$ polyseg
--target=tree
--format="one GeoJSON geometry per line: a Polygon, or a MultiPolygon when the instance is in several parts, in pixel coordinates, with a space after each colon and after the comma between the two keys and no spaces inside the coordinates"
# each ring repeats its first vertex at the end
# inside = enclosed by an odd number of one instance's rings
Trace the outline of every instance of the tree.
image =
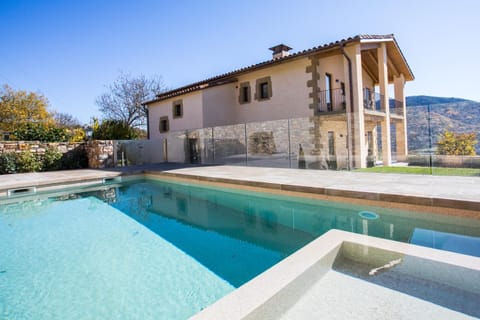
{"type": "Polygon", "coordinates": [[[122,73],[113,84],[108,87],[108,92],[103,94],[97,98],[96,102],[105,119],[121,121],[131,127],[135,128],[144,127],[147,122],[147,115],[148,111],[146,107],[141,103],[155,97],[155,95],[163,91],[164,87],[163,83],[159,77],[150,79],[142,75],[136,77],[122,73]]]}
{"type": "Polygon", "coordinates": [[[68,113],[59,112],[55,111],[53,114],[54,119],[57,126],[63,128],[71,129],[80,128],[81,126],[80,121],[72,115],[68,113]]]}
{"type": "Polygon", "coordinates": [[[441,155],[464,155],[471,156],[476,155],[475,146],[477,143],[476,136],[476,132],[466,133],[456,133],[452,131],[447,130],[439,136],[439,140],[437,144],[437,153],[441,155]]]}
{"type": "Polygon", "coordinates": [[[56,127],[64,129],[68,138],[68,142],[83,142],[86,138],[86,133],[79,120],[70,114],[61,112],[54,111],[53,116],[55,120],[56,127]]]}
{"type": "Polygon", "coordinates": [[[48,111],[48,100],[43,95],[31,92],[20,90],[17,91],[5,84],[0,90],[0,130],[8,132],[12,132],[28,123],[41,123],[45,125],[51,125],[55,122],[52,116],[48,111]]]}
{"type": "Polygon", "coordinates": [[[95,140],[125,140],[136,139],[137,135],[134,129],[124,122],[119,120],[104,120],[99,124],[93,126],[93,131],[92,138],[95,140]]]}

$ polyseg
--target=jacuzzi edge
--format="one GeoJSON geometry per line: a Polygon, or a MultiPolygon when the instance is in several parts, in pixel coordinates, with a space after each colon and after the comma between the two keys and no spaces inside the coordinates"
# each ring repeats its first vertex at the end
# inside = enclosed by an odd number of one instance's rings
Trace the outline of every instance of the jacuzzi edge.
{"type": "Polygon", "coordinates": [[[277,295],[279,295],[301,277],[309,272],[312,268],[316,267],[316,271],[321,270],[316,276],[321,277],[323,272],[327,272],[331,268],[335,256],[344,242],[348,242],[377,248],[398,253],[430,260],[437,262],[470,269],[480,272],[480,258],[404,243],[336,230],[330,230],[293,254],[210,306],[190,318],[192,320],[217,319],[245,319],[250,317],[277,295]]]}

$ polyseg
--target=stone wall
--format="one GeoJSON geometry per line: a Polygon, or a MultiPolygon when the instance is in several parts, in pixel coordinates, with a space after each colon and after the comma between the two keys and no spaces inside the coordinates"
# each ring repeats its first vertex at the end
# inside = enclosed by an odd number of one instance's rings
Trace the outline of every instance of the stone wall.
{"type": "Polygon", "coordinates": [[[431,165],[434,167],[461,168],[480,168],[480,156],[459,156],[437,155],[421,155],[409,154],[408,157],[408,162],[410,166],[423,166],[427,167],[431,165]]]}
{"type": "Polygon", "coordinates": [[[114,141],[108,140],[106,141],[91,141],[78,143],[60,142],[50,143],[44,143],[36,141],[0,141],[0,154],[13,152],[17,153],[26,152],[28,151],[35,154],[44,154],[47,149],[55,149],[64,154],[76,150],[86,151],[88,158],[88,168],[107,168],[115,166],[114,147],[114,141]]]}
{"type": "Polygon", "coordinates": [[[116,161],[114,142],[113,140],[96,140],[92,141],[88,141],[86,145],[88,160],[89,168],[110,168],[115,167],[116,161]]]}
{"type": "Polygon", "coordinates": [[[44,154],[47,149],[52,148],[57,150],[62,153],[66,153],[75,149],[85,147],[85,143],[70,143],[66,142],[52,143],[44,143],[36,141],[0,141],[0,154],[4,153],[15,152],[17,153],[29,151],[33,153],[44,154]]]}

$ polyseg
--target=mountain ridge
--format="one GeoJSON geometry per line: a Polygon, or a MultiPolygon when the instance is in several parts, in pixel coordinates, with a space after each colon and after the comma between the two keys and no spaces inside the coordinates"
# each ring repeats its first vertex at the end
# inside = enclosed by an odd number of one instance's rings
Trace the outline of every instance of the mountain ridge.
{"type": "MultiPolygon", "coordinates": [[[[407,113],[407,123],[409,151],[428,149],[430,145],[429,132],[432,136],[432,146],[435,147],[439,136],[446,130],[454,131],[458,133],[477,132],[477,140],[480,140],[480,102],[460,98],[448,97],[422,96],[410,96],[406,97],[407,113]]],[[[480,155],[480,143],[476,144],[476,153],[480,155]]]]}

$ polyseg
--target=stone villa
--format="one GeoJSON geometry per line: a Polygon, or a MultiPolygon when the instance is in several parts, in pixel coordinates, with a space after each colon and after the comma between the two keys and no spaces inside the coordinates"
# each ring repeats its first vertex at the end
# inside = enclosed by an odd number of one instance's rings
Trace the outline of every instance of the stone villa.
{"type": "Polygon", "coordinates": [[[290,54],[291,48],[282,44],[270,48],[273,52],[272,59],[182,87],[159,94],[155,99],[145,102],[149,112],[149,139],[164,139],[173,132],[246,123],[255,123],[284,119],[307,118],[310,125],[304,129],[313,134],[311,155],[342,159],[338,161],[338,168],[359,168],[369,166],[369,159],[382,159],[384,165],[391,165],[393,153],[400,162],[407,157],[407,130],[404,86],[406,82],[414,80],[414,76],[393,35],[361,35],[290,54]],[[392,151],[392,144],[397,149],[392,151]]]}

